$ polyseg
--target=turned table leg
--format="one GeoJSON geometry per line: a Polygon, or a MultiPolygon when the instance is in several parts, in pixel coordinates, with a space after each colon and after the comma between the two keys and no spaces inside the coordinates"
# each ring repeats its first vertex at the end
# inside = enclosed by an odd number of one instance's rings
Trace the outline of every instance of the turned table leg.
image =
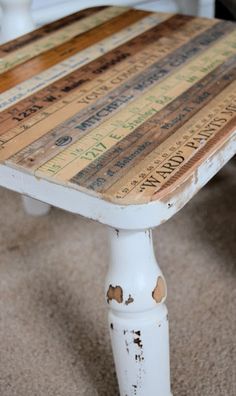
{"type": "MultiPolygon", "coordinates": [[[[2,9],[2,19],[0,41],[1,43],[15,38],[29,32],[35,28],[35,26],[31,14],[31,0],[0,0],[0,5],[2,9]]],[[[38,216],[43,215],[48,213],[50,209],[50,205],[31,198],[23,196],[22,198],[23,204],[25,210],[28,214],[38,216]]]]}
{"type": "Polygon", "coordinates": [[[48,214],[48,213],[50,210],[51,206],[48,204],[29,197],[23,195],[22,198],[23,207],[24,207],[26,213],[33,216],[42,216],[48,214]]]}
{"type": "Polygon", "coordinates": [[[109,310],[109,322],[112,346],[121,396],[171,396],[170,383],[168,322],[167,308],[164,303],[166,296],[166,284],[162,273],[156,261],[153,248],[151,230],[137,231],[110,230],[110,241],[111,253],[110,264],[105,286],[107,303],[109,310]]]}

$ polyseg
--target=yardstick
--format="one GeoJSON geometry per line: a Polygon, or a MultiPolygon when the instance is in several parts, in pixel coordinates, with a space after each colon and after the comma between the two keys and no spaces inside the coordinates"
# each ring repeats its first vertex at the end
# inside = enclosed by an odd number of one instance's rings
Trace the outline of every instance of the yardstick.
{"type": "MultiPolygon", "coordinates": [[[[21,126],[26,128],[34,123],[34,120],[30,120],[29,124],[25,121],[40,111],[42,114],[40,120],[44,116],[46,107],[52,106],[50,112],[52,114],[55,102],[66,97],[66,103],[76,95],[68,95],[72,92],[77,91],[81,92],[81,88],[88,82],[99,76],[99,85],[104,86],[107,82],[107,75],[106,71],[110,70],[111,82],[116,85],[123,82],[134,74],[138,72],[144,67],[143,60],[144,58],[147,65],[152,63],[158,58],[159,54],[163,55],[172,49],[176,48],[188,40],[186,37],[186,31],[188,31],[188,36],[193,37],[206,29],[206,23],[200,24],[193,21],[173,17],[170,29],[169,20],[161,24],[162,28],[158,25],[124,44],[112,50],[91,62],[87,65],[80,68],[40,90],[26,99],[20,101],[19,105],[13,106],[0,113],[1,129],[1,134],[5,131],[17,124],[19,127],[19,121],[24,121],[21,126]],[[163,29],[168,37],[162,37],[163,29]],[[158,40],[155,38],[158,33],[158,40]],[[122,75],[118,75],[122,70],[122,75]],[[104,78],[103,73],[106,73],[104,78]],[[37,101],[37,106],[34,105],[37,101]]],[[[83,91],[85,96],[87,90],[91,93],[87,100],[94,96],[94,100],[98,99],[100,90],[96,89],[96,94],[90,95],[94,91],[87,86],[83,91]]],[[[21,85],[13,93],[13,97],[16,97],[21,85]]]]}
{"type": "Polygon", "coordinates": [[[25,73],[28,78],[33,77],[43,70],[47,69],[70,57],[71,57],[89,46],[95,44],[105,38],[138,21],[147,15],[147,12],[143,11],[136,11],[130,10],[123,14],[122,13],[122,19],[115,17],[98,26],[86,32],[86,36],[82,34],[76,36],[67,42],[54,47],[50,50],[42,53],[24,63],[24,73],[22,72],[22,68],[20,65],[10,69],[10,70],[3,73],[2,72],[0,86],[0,92],[4,92],[5,90],[22,82],[25,78],[25,73]]]}
{"type": "MultiPolygon", "coordinates": [[[[138,63],[141,57],[144,56],[148,65],[148,58],[152,57],[152,59],[158,58],[159,52],[164,53],[168,52],[187,41],[190,37],[194,37],[210,27],[205,20],[192,20],[183,16],[173,16],[162,23],[148,30],[122,45],[99,57],[85,66],[80,68],[40,90],[25,99],[20,101],[19,105],[10,106],[7,110],[0,113],[1,129],[1,133],[12,128],[15,124],[19,125],[19,121],[24,121],[39,111],[44,114],[43,110],[51,105],[54,106],[55,102],[67,96],[67,102],[69,99],[69,94],[77,89],[81,90],[84,84],[99,76],[99,83],[101,82],[103,74],[110,69],[113,76],[117,75],[117,67],[122,61],[121,68],[122,71],[127,70],[127,74],[126,79],[131,76],[134,69],[138,71],[146,65],[139,65],[138,63]],[[127,66],[131,66],[129,70],[127,66]],[[37,106],[34,105],[37,101],[37,106]]],[[[21,87],[18,86],[12,93],[13,97],[11,101],[13,101],[21,87]]],[[[125,82],[124,72],[120,78],[120,83],[125,82]]],[[[100,96],[97,90],[95,100],[100,96]]],[[[29,124],[22,123],[27,127],[29,124]]],[[[32,120],[29,125],[32,125],[32,120]]]]}
{"type": "MultiPolygon", "coordinates": [[[[60,62],[54,66],[44,69],[44,65],[41,66],[44,71],[41,72],[33,77],[29,78],[29,74],[26,80],[19,83],[17,79],[17,85],[11,88],[14,84],[12,74],[7,76],[8,84],[4,87],[5,93],[0,101],[0,111],[10,107],[11,105],[49,85],[72,72],[73,71],[87,64],[100,56],[134,37],[160,22],[164,19],[168,17],[168,15],[151,15],[144,18],[139,22],[132,24],[107,38],[100,41],[96,44],[89,46],[85,49],[80,51],[74,55],[67,57],[64,61],[60,62]]],[[[26,74],[22,72],[22,78],[26,79],[26,74]]],[[[14,77],[18,79],[18,74],[14,73],[14,77]]],[[[21,69],[23,68],[25,73],[25,68],[22,64],[21,69]]],[[[5,79],[5,75],[2,76],[3,82],[5,79]]],[[[86,45],[86,39],[84,39],[84,45],[86,45]]],[[[91,36],[95,33],[91,31],[91,36]]],[[[13,68],[12,73],[16,70],[13,68]]]]}
{"type": "MultiPolygon", "coordinates": [[[[97,122],[101,122],[116,112],[124,105],[133,100],[140,94],[142,94],[143,89],[132,89],[137,84],[144,84],[145,81],[149,81],[153,84],[158,80],[165,77],[175,66],[171,65],[178,55],[179,62],[183,63],[192,56],[205,47],[199,43],[203,38],[206,39],[206,36],[199,35],[195,41],[195,49],[194,53],[188,44],[182,45],[180,50],[175,52],[169,56],[163,56],[172,51],[177,39],[177,48],[184,42],[177,37],[170,41],[158,42],[158,48],[154,48],[154,45],[145,46],[145,51],[140,51],[138,55],[123,61],[119,67],[114,67],[111,71],[104,74],[105,78],[99,77],[99,82],[98,86],[94,86],[94,80],[89,84],[85,84],[85,90],[79,88],[74,94],[66,96],[67,98],[50,107],[46,112],[47,116],[44,121],[44,128],[40,122],[40,128],[35,124],[40,118],[41,114],[37,115],[26,122],[0,137],[1,141],[5,143],[4,148],[5,154],[11,150],[11,147],[15,149],[17,143],[23,145],[25,136],[28,144],[24,152],[20,152],[19,156],[30,157],[29,166],[37,166],[38,162],[35,157],[33,162],[31,152],[36,150],[29,143],[29,134],[31,139],[37,136],[37,156],[39,161],[39,145],[43,150],[43,160],[45,160],[45,147],[51,144],[48,151],[49,155],[53,153],[51,149],[55,144],[55,137],[60,138],[65,132],[70,133],[70,138],[74,140],[78,137],[78,130],[80,130],[79,137],[97,122]],[[24,131],[24,135],[7,143],[10,137],[16,137],[19,128],[24,131]],[[40,136],[46,133],[50,129],[50,134],[39,140],[40,136]],[[53,124],[55,124],[55,120],[60,123],[58,127],[51,129],[53,124]],[[159,62],[155,62],[159,56],[164,59],[159,62]],[[131,78],[133,74],[139,75],[135,79],[131,78]],[[84,120],[79,127],[78,123],[80,120],[84,120]],[[103,96],[103,99],[97,100],[99,96],[103,96]],[[92,105],[96,99],[97,106],[92,105]],[[95,116],[87,118],[90,113],[95,116]],[[180,54],[185,51],[184,57],[180,54]],[[112,95],[107,96],[110,90],[112,95]],[[126,65],[131,68],[125,69],[126,65]],[[151,68],[147,66],[154,64],[151,68]],[[73,116],[68,120],[69,115],[73,116]],[[155,51],[155,56],[151,55],[155,51]],[[145,65],[147,70],[143,70],[145,65]],[[114,98],[120,98],[115,101],[114,98]]],[[[209,31],[207,37],[211,42],[217,32],[217,38],[223,26],[217,26],[209,31]]],[[[60,151],[59,145],[53,150],[60,151]]],[[[45,117],[45,111],[41,112],[45,117]]]]}
{"type": "MultiPolygon", "coordinates": [[[[76,172],[85,167],[91,162],[129,134],[133,130],[150,118],[178,96],[219,65],[230,55],[236,54],[236,30],[225,37],[225,39],[214,45],[198,57],[179,69],[168,78],[158,84],[154,84],[154,86],[120,111],[108,120],[104,122],[87,134],[64,150],[37,170],[35,174],[39,174],[49,175],[53,174],[63,180],[68,180],[75,175],[76,172]],[[160,96],[164,97],[164,101],[159,100],[160,96]]],[[[144,92],[142,83],[133,88],[144,92]]]]}
{"type": "Polygon", "coordinates": [[[95,7],[83,10],[62,18],[51,23],[44,25],[41,27],[23,35],[17,38],[7,42],[1,45],[0,52],[0,56],[3,57],[19,49],[24,47],[29,44],[43,38],[44,37],[65,27],[74,22],[81,20],[86,17],[91,15],[96,12],[100,11],[106,8],[105,6],[101,7],[95,7]]]}
{"type": "Polygon", "coordinates": [[[202,150],[205,155],[206,147],[222,139],[233,130],[235,131],[236,111],[236,81],[222,92],[217,99],[212,100],[210,109],[204,109],[195,116],[174,134],[156,148],[150,155],[145,158],[140,168],[140,164],[128,174],[126,174],[125,178],[106,191],[108,195],[114,193],[118,198],[128,202],[134,196],[139,198],[139,202],[146,202],[145,198],[151,194],[154,200],[158,191],[171,185],[170,181],[178,172],[182,173],[183,165],[188,170],[194,161],[199,160],[202,150]]]}
{"type": "MultiPolygon", "coordinates": [[[[5,72],[22,63],[25,62],[42,53],[60,45],[85,32],[104,23],[115,17],[127,12],[127,8],[115,7],[110,7],[94,13],[81,19],[78,13],[76,20],[68,25],[63,27],[62,29],[57,29],[55,32],[51,32],[46,35],[41,33],[42,37],[38,33],[37,39],[18,49],[13,52],[1,56],[0,61],[0,73],[5,72]]],[[[42,32],[44,34],[44,28],[42,32]]]]}
{"type": "Polygon", "coordinates": [[[10,166],[60,184],[68,185],[72,188],[82,190],[106,200],[127,205],[148,202],[165,196],[165,191],[172,189],[207,155],[221,146],[236,131],[236,28],[234,23],[176,15],[144,12],[115,7],[105,7],[81,12],[55,23],[0,47],[0,89],[2,93],[0,97],[0,161],[10,166]]]}

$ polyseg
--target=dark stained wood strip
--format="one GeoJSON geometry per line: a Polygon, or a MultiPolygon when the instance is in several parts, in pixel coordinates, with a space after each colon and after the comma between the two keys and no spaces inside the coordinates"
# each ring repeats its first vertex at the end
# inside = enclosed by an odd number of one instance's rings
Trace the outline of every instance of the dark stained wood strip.
{"type": "MultiPolygon", "coordinates": [[[[106,92],[104,97],[98,103],[95,107],[93,105],[85,107],[85,110],[78,112],[75,117],[68,119],[62,124],[50,130],[50,133],[28,146],[17,154],[11,160],[21,165],[27,166],[32,169],[40,165],[47,158],[49,159],[48,155],[52,157],[57,153],[63,149],[66,139],[62,146],[54,144],[55,142],[64,135],[71,138],[66,140],[70,142],[73,140],[80,138],[95,126],[99,124],[113,115],[128,103],[136,98],[152,85],[160,81],[173,71],[176,67],[177,60],[179,65],[183,64],[205,48],[207,44],[215,42],[220,36],[227,32],[224,24],[218,24],[208,30],[204,33],[199,35],[191,42],[183,45],[178,49],[165,57],[162,60],[155,63],[150,67],[145,69],[136,77],[129,80],[117,88],[108,96],[106,92]],[[87,122],[91,117],[95,117],[96,122],[87,122]],[[107,113],[101,117],[98,117],[98,113],[107,113]]],[[[230,31],[232,26],[228,25],[230,31]]]]}
{"type": "Polygon", "coordinates": [[[89,189],[95,190],[97,192],[104,192],[127,172],[164,141],[188,121],[200,110],[205,106],[236,78],[236,66],[235,68],[236,57],[234,57],[220,66],[181,95],[159,112],[141,126],[136,129],[113,148],[109,150],[100,158],[84,169],[72,178],[71,181],[89,189]]]}
{"type": "Polygon", "coordinates": [[[197,169],[198,164],[202,162],[204,158],[205,159],[209,158],[209,152],[218,151],[226,142],[229,137],[236,131],[236,102],[234,99],[234,103],[230,106],[230,110],[228,110],[233,116],[230,121],[225,124],[211,139],[209,134],[209,136],[205,136],[205,139],[209,139],[204,146],[197,151],[194,156],[187,160],[175,174],[165,183],[162,186],[158,191],[154,191],[151,197],[151,201],[162,197],[164,192],[169,189],[173,186],[181,183],[181,179],[186,178],[186,175],[191,173],[195,169],[197,169]]]}
{"type": "Polygon", "coordinates": [[[68,42],[73,38],[94,28],[117,16],[127,12],[127,8],[117,7],[110,7],[110,8],[103,10],[89,16],[71,24],[59,30],[37,40],[30,44],[30,43],[22,48],[20,48],[12,53],[8,54],[3,58],[1,58],[0,65],[0,73],[3,74],[19,65],[24,63],[36,57],[44,52],[48,51],[61,45],[64,43],[68,42]]]}
{"type": "Polygon", "coordinates": [[[67,16],[49,24],[47,24],[31,32],[21,36],[4,44],[0,45],[0,57],[3,58],[10,53],[42,38],[47,36],[47,35],[63,28],[69,25],[74,22],[78,21],[86,17],[96,13],[108,7],[106,6],[99,7],[93,7],[88,9],[82,10],[73,14],[67,16]]]}
{"type": "MultiPolygon", "coordinates": [[[[143,203],[155,199],[161,199],[164,195],[161,190],[165,188],[165,196],[168,194],[168,183],[186,163],[185,174],[185,178],[197,154],[199,160],[204,161],[204,156],[208,151],[208,157],[212,154],[228,139],[236,132],[236,125],[235,121],[236,109],[236,80],[227,87],[205,107],[194,116],[183,127],[178,129],[173,135],[147,156],[135,167],[103,194],[104,198],[110,200],[122,200],[123,204],[136,203],[143,203]]],[[[175,187],[182,184],[179,176],[175,181],[175,187]]],[[[174,188],[173,184],[169,189],[174,188]]]]}
{"type": "Polygon", "coordinates": [[[130,10],[120,16],[114,18],[83,34],[77,36],[65,43],[41,54],[34,58],[16,67],[1,75],[0,88],[1,93],[28,79],[66,59],[71,56],[84,49],[115,33],[150,14],[147,12],[136,10],[130,10]]]}
{"type": "MultiPolygon", "coordinates": [[[[236,129],[236,49],[235,45],[236,33],[235,25],[193,18],[193,31],[190,27],[190,18],[176,17],[180,24],[175,34],[166,32],[150,43],[145,35],[139,35],[136,39],[126,43],[127,50],[122,46],[71,74],[69,80],[63,79],[23,101],[19,101],[20,96],[12,97],[17,91],[6,91],[6,97],[2,99],[2,109],[12,102],[17,103],[2,113],[3,129],[0,158],[6,164],[49,180],[78,189],[116,203],[133,204],[149,202],[154,199],[162,199],[192,172],[205,157],[221,147],[236,129]],[[198,20],[201,27],[206,23],[206,33],[193,38],[198,20]],[[133,61],[134,66],[140,64],[138,71],[123,78],[121,74],[127,72],[133,61]],[[98,96],[93,95],[102,84],[106,87],[98,96]],[[111,80],[117,71],[117,85],[112,87],[111,80]],[[45,97],[49,92],[46,107],[40,105],[45,97]],[[24,115],[24,110],[28,110],[29,105],[32,113],[24,115]],[[18,153],[8,160],[13,153],[18,153]]],[[[56,60],[56,64],[61,60],[60,54],[66,59],[71,55],[66,47],[59,46],[47,52],[52,55],[58,48],[61,52],[56,60]]],[[[114,45],[111,39],[111,33],[107,31],[109,49],[114,45]]],[[[12,69],[16,71],[34,63],[27,62],[21,67],[12,69]]],[[[100,29],[101,40],[105,39],[100,29]]],[[[92,46],[97,56],[99,52],[92,46]]],[[[26,83],[34,84],[33,79],[26,83]]],[[[43,70],[48,70],[44,63],[43,70]]],[[[40,55],[33,60],[40,59],[40,55]]],[[[29,92],[33,92],[29,85],[29,92]]]]}
{"type": "MultiPolygon", "coordinates": [[[[158,41],[165,36],[171,37],[175,36],[179,41],[185,32],[186,24],[191,23],[192,27],[191,33],[188,28],[188,37],[194,36],[196,31],[200,31],[206,28],[206,23],[201,26],[198,21],[195,27],[195,19],[176,15],[135,38],[95,60],[65,77],[48,86],[23,100],[4,111],[0,112],[0,118],[1,126],[0,135],[12,128],[20,122],[33,117],[37,112],[42,111],[54,103],[66,97],[70,93],[78,89],[83,88],[84,84],[102,76],[106,71],[127,59],[135,55],[148,45],[158,41]]],[[[186,42],[186,37],[182,37],[183,41],[186,42]]]]}
{"type": "MultiPolygon", "coordinates": [[[[183,66],[179,68],[166,79],[155,85],[147,92],[145,92],[132,103],[128,104],[110,119],[92,130],[81,139],[70,145],[59,154],[48,161],[34,173],[40,177],[41,172],[43,176],[53,177],[58,180],[66,182],[95,159],[99,157],[110,148],[129,134],[136,128],[144,123],[169,103],[179,96],[198,81],[208,74],[218,66],[226,62],[228,57],[236,54],[235,40],[236,36],[236,29],[221,40],[213,45],[183,66]],[[167,100],[160,102],[159,98],[162,93],[167,100]]],[[[4,155],[8,155],[6,150],[4,155]]]]}

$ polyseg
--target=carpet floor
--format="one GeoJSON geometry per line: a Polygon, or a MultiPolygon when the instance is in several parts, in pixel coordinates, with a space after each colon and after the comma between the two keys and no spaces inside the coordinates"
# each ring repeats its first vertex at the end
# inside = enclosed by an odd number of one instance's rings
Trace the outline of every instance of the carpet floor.
{"type": "MultiPolygon", "coordinates": [[[[103,292],[103,284],[108,262],[108,250],[105,226],[87,220],[81,217],[53,208],[49,215],[39,218],[27,216],[23,210],[19,195],[0,188],[0,396],[117,396],[118,391],[109,338],[103,292]]],[[[172,388],[174,396],[236,396],[236,181],[235,177],[236,163],[235,158],[173,218],[154,231],[154,240],[157,257],[168,283],[168,298],[167,303],[169,311],[172,388]]]]}

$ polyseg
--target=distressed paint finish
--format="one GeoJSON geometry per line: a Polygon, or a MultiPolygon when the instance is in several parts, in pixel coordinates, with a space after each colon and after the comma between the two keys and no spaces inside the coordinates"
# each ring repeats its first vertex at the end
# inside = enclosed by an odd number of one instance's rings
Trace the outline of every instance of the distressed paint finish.
{"type": "Polygon", "coordinates": [[[0,71],[3,77],[0,85],[1,95],[0,102],[2,127],[0,134],[0,161],[8,166],[50,181],[119,205],[138,205],[160,199],[171,188],[178,188],[180,180],[196,169],[203,161],[205,153],[212,155],[228,140],[232,138],[235,129],[236,109],[236,72],[235,68],[236,54],[236,29],[233,23],[177,15],[161,14],[114,7],[100,10],[92,10],[89,16],[85,12],[64,19],[56,30],[54,25],[45,28],[51,33],[45,34],[45,29],[41,28],[35,33],[1,48],[2,57],[0,71]],[[74,37],[73,24],[81,22],[81,31],[74,37]],[[86,20],[92,28],[86,31],[86,20]]]}
{"type": "Polygon", "coordinates": [[[152,296],[154,300],[158,303],[161,303],[166,297],[166,285],[164,280],[160,275],[157,279],[157,282],[155,287],[153,291],[152,292],[152,296]]]}
{"type": "Polygon", "coordinates": [[[121,287],[119,286],[115,286],[109,285],[109,288],[107,292],[107,301],[108,303],[113,300],[117,301],[118,303],[122,303],[123,301],[123,291],[121,287]]]}
{"type": "MultiPolygon", "coordinates": [[[[158,266],[154,255],[150,228],[162,224],[184,206],[192,197],[236,153],[236,101],[235,90],[236,30],[234,24],[211,20],[165,14],[155,14],[116,8],[112,10],[106,7],[80,12],[0,47],[1,62],[0,133],[0,185],[26,195],[23,199],[29,213],[40,214],[47,212],[50,204],[93,219],[110,226],[111,259],[105,287],[105,296],[108,309],[111,337],[121,396],[170,396],[168,317],[165,302],[167,292],[165,280],[158,266]],[[74,36],[73,24],[80,26],[79,37],[74,36]]],[[[28,9],[30,1],[2,1],[1,4],[25,3],[25,33],[33,28],[28,9]]],[[[5,39],[24,33],[11,28],[11,32],[4,31],[5,39]]]]}
{"type": "Polygon", "coordinates": [[[110,264],[105,286],[107,303],[109,311],[109,322],[110,332],[121,396],[170,396],[169,353],[168,328],[168,320],[167,309],[164,303],[166,296],[166,287],[163,275],[156,261],[153,249],[151,230],[135,231],[114,230],[110,229],[110,245],[111,249],[110,264]],[[107,299],[107,294],[111,294],[113,298],[107,299]],[[111,285],[121,285],[112,288],[111,285]],[[122,289],[122,298],[119,298],[122,289]]]}

